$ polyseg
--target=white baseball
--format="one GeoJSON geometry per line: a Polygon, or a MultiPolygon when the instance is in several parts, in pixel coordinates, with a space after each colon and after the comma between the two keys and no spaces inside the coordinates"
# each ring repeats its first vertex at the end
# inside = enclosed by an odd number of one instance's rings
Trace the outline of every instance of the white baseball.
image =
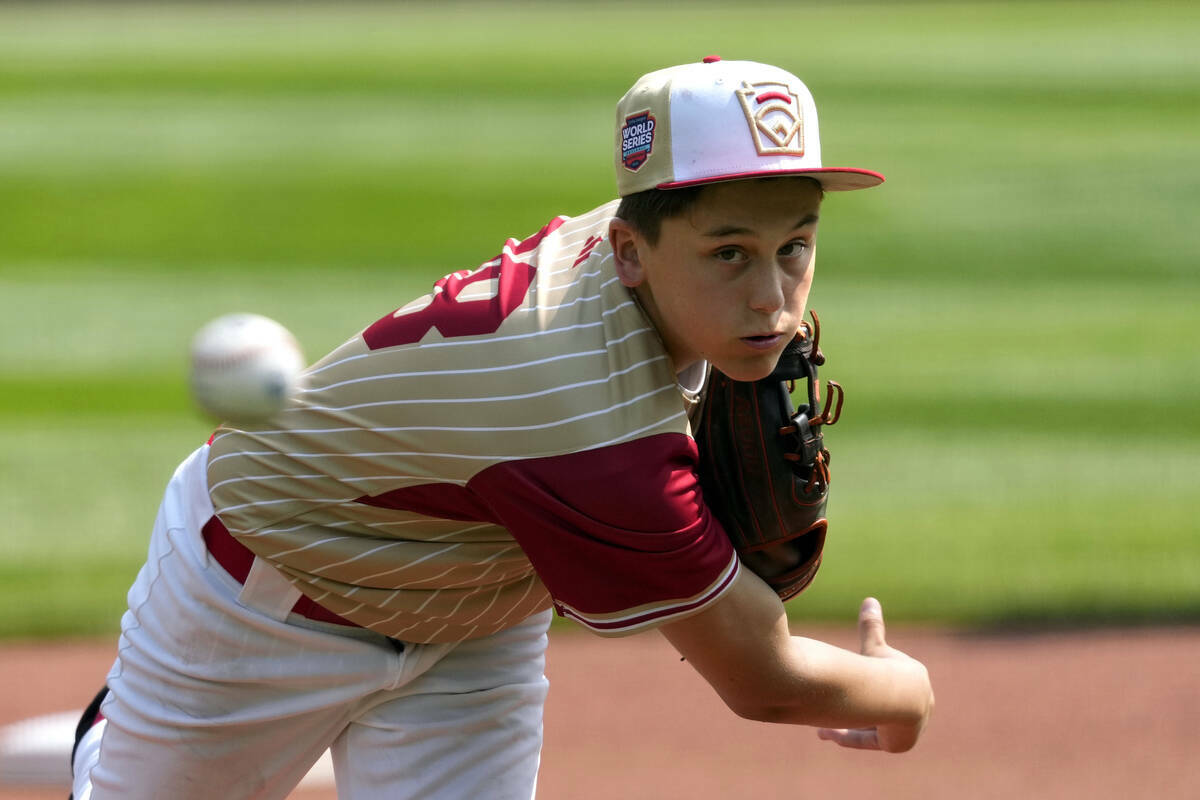
{"type": "Polygon", "coordinates": [[[202,327],[192,340],[190,385],[194,399],[200,408],[216,419],[241,424],[262,422],[280,411],[299,388],[304,359],[298,341],[282,324],[263,316],[247,313],[235,313],[218,317],[202,327]]]}

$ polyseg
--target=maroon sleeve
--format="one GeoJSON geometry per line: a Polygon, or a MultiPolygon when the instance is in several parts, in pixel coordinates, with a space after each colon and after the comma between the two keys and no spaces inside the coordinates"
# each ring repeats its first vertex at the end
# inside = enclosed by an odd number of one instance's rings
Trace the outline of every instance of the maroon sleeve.
{"type": "Polygon", "coordinates": [[[738,563],[726,534],[704,504],[695,470],[697,455],[695,441],[683,434],[665,434],[567,455],[507,462],[488,468],[471,480],[468,488],[492,509],[494,517],[517,539],[555,600],[557,611],[601,633],[625,633],[694,611],[716,598],[733,582],[738,563]]]}

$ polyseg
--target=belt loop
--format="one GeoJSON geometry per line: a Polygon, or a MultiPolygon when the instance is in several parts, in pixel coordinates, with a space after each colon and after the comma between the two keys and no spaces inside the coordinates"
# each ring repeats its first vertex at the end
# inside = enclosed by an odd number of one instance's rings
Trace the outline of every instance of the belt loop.
{"type": "Polygon", "coordinates": [[[242,605],[256,610],[282,622],[290,612],[315,621],[350,627],[362,627],[330,611],[305,595],[268,562],[256,556],[247,547],[232,536],[218,517],[214,515],[202,527],[202,536],[209,556],[243,587],[237,601],[242,605]]]}
{"type": "Polygon", "coordinates": [[[248,575],[238,596],[238,601],[241,605],[257,610],[278,621],[284,621],[302,593],[294,586],[276,569],[260,557],[255,556],[248,575]]]}

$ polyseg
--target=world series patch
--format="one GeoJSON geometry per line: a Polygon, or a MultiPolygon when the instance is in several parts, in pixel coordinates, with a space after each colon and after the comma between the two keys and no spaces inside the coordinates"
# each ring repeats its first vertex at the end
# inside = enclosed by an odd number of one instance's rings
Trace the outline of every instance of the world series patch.
{"type": "Polygon", "coordinates": [[[626,169],[636,172],[645,163],[652,151],[655,133],[656,121],[649,111],[644,111],[627,117],[621,129],[622,149],[622,162],[626,169]]]}

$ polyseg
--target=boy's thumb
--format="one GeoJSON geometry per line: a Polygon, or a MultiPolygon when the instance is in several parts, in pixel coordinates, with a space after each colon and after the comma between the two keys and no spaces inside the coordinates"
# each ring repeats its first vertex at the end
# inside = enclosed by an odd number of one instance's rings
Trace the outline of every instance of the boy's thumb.
{"type": "Polygon", "coordinates": [[[868,597],[861,604],[858,621],[860,640],[860,652],[865,655],[869,655],[876,648],[886,646],[885,635],[885,629],[881,604],[876,598],[868,597]]]}

